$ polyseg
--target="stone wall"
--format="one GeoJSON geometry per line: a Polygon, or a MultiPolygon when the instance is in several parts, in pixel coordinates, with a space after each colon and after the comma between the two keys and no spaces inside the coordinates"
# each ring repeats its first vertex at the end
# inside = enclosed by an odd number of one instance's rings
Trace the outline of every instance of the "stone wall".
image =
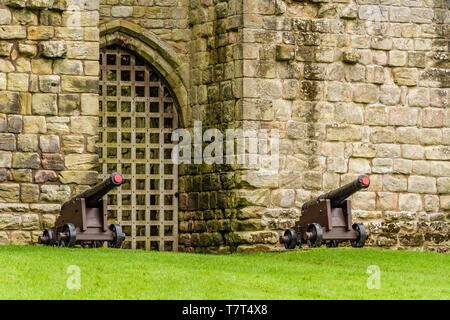
{"type": "MultiPolygon", "coordinates": [[[[193,135],[193,120],[202,121],[203,131],[211,127],[223,130],[235,126],[236,119],[235,115],[241,93],[242,67],[240,60],[241,51],[239,30],[241,26],[242,8],[241,1],[185,0],[156,0],[152,1],[130,0],[100,0],[100,25],[107,25],[113,21],[126,21],[150,32],[177,54],[180,59],[189,66],[187,74],[178,69],[179,77],[185,81],[188,94],[187,109],[180,108],[181,127],[189,129],[193,135]]],[[[236,216],[235,177],[234,168],[224,165],[209,165],[203,164],[182,165],[179,169],[179,250],[189,252],[227,253],[234,250],[234,246],[225,238],[231,230],[231,223],[236,216]]],[[[124,39],[122,45],[133,47],[128,39],[124,39]]],[[[180,98],[172,87],[176,99],[180,102],[180,98]]],[[[135,32],[134,37],[139,38],[139,34],[135,32]]]]}
{"type": "Polygon", "coordinates": [[[363,222],[371,234],[368,245],[392,248],[409,248],[449,251],[450,173],[450,109],[448,105],[449,69],[448,58],[449,18],[448,1],[436,0],[134,0],[0,0],[0,244],[35,242],[43,227],[51,227],[62,202],[97,181],[95,140],[98,120],[98,98],[97,94],[99,41],[104,45],[115,37],[139,53],[156,50],[158,62],[172,70],[164,74],[180,105],[181,126],[192,130],[194,120],[202,121],[203,131],[208,128],[280,129],[280,169],[258,171],[245,166],[194,164],[179,167],[179,247],[181,251],[221,253],[282,249],[277,243],[279,234],[298,220],[302,203],[323,192],[345,184],[363,173],[370,176],[372,183],[369,189],[352,197],[354,220],[363,222]],[[146,41],[147,49],[138,47],[146,41]]]}
{"type": "Polygon", "coordinates": [[[99,60],[98,2],[89,0],[0,0],[0,9],[0,244],[15,244],[34,243],[41,234],[39,230],[52,226],[59,211],[60,204],[88,186],[97,182],[97,173],[95,169],[98,159],[95,148],[98,120],[98,86],[99,60]]]}
{"type": "Polygon", "coordinates": [[[263,194],[253,208],[243,208],[249,218],[247,222],[254,221],[254,230],[234,233],[245,240],[238,248],[272,250],[276,241],[275,231],[279,232],[288,227],[299,217],[301,204],[324,191],[338,187],[354,179],[360,174],[368,174],[372,181],[369,189],[352,197],[354,220],[363,222],[371,234],[368,245],[395,248],[421,248],[440,251],[449,251],[450,171],[450,109],[447,104],[450,73],[448,61],[449,19],[448,1],[396,0],[318,1],[244,0],[243,38],[244,54],[243,113],[250,126],[281,129],[280,171],[260,173],[250,170],[242,176],[243,180],[263,194]]]}
{"type": "MultiPolygon", "coordinates": [[[[190,106],[192,110],[192,119],[202,121],[202,131],[211,128],[217,128],[223,133],[226,129],[238,126],[236,115],[239,109],[242,87],[241,41],[242,35],[241,23],[242,9],[241,2],[237,0],[223,1],[202,0],[204,1],[190,1],[189,14],[189,23],[191,27],[191,39],[189,45],[190,69],[190,106]]],[[[228,253],[234,250],[234,246],[228,237],[237,214],[236,181],[237,172],[233,166],[223,164],[194,164],[181,166],[179,183],[180,189],[179,215],[180,249],[189,252],[228,253]]]]}
{"type": "Polygon", "coordinates": [[[117,20],[127,20],[152,32],[169,45],[180,54],[186,55],[188,51],[188,45],[191,35],[191,31],[188,18],[190,0],[151,0],[147,1],[143,0],[100,0],[100,24],[110,21],[117,20]]]}

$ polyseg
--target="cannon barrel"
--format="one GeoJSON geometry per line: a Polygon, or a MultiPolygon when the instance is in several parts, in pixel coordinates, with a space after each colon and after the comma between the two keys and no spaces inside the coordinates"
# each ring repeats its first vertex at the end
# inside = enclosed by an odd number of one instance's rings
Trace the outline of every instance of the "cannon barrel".
{"type": "Polygon", "coordinates": [[[117,172],[113,173],[101,183],[87,190],[68,201],[62,205],[62,209],[69,204],[77,199],[84,198],[86,202],[86,207],[98,207],[98,201],[112,189],[119,186],[123,183],[123,177],[117,172]]]}
{"type": "Polygon", "coordinates": [[[364,175],[360,175],[356,180],[330,192],[323,194],[318,197],[303,204],[302,210],[305,210],[311,206],[316,204],[328,198],[331,202],[331,207],[335,207],[340,205],[343,201],[356,192],[364,188],[368,188],[370,184],[370,180],[368,176],[364,175]]]}

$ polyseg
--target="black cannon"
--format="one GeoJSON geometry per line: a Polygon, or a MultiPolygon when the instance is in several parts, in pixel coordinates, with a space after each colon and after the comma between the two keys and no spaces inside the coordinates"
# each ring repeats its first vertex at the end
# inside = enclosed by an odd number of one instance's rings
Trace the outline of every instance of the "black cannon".
{"type": "Polygon", "coordinates": [[[107,222],[107,200],[103,198],[110,190],[121,185],[123,181],[122,176],[118,173],[114,173],[95,187],[89,189],[66,202],[62,205],[60,214],[55,222],[55,226],[51,229],[47,229],[43,232],[43,236],[39,237],[39,243],[46,245],[52,245],[72,247],[77,244],[90,247],[101,247],[106,240],[109,247],[120,248],[125,238],[125,236],[120,225],[116,224],[111,224],[108,229],[107,222]]]}
{"type": "Polygon", "coordinates": [[[280,243],[284,245],[286,249],[293,249],[298,245],[300,248],[303,243],[307,243],[311,247],[320,247],[325,240],[327,247],[337,247],[340,242],[350,240],[352,247],[363,247],[368,236],[363,225],[358,223],[352,224],[351,203],[347,198],[359,190],[370,187],[370,178],[362,174],[354,181],[344,186],[322,195],[303,204],[301,216],[292,229],[287,229],[280,238],[280,243]]]}

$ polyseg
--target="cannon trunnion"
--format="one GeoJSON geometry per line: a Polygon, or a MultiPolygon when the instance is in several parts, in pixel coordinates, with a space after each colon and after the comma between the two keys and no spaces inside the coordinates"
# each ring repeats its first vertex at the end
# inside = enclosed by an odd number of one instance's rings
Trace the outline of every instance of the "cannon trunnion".
{"type": "Polygon", "coordinates": [[[299,248],[304,243],[311,247],[319,247],[324,243],[329,247],[337,247],[340,242],[349,241],[353,247],[363,247],[368,236],[362,224],[352,224],[351,201],[346,199],[357,191],[369,187],[370,183],[369,177],[362,175],[354,181],[342,187],[320,196],[303,204],[301,217],[295,224],[293,228],[286,230],[280,238],[280,243],[284,245],[286,249],[294,249],[298,244],[299,248]]]}
{"type": "Polygon", "coordinates": [[[107,225],[107,200],[103,198],[110,190],[121,185],[123,181],[122,176],[118,173],[114,173],[101,183],[73,198],[62,205],[60,214],[57,219],[53,228],[45,230],[43,234],[39,239],[39,243],[46,245],[56,245],[66,247],[72,247],[77,244],[89,247],[98,247],[103,246],[103,242],[107,241],[109,247],[120,248],[125,238],[120,225],[116,224],[107,225]]]}

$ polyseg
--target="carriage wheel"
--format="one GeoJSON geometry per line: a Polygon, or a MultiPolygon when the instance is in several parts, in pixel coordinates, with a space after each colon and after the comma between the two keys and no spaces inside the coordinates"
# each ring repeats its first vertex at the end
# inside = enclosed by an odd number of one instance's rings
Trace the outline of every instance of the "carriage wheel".
{"type": "Polygon", "coordinates": [[[113,233],[113,237],[114,237],[112,241],[108,241],[108,247],[111,248],[119,248],[121,247],[123,242],[125,239],[125,235],[122,231],[122,229],[120,225],[118,224],[111,224],[109,228],[113,233]]]}
{"type": "Polygon", "coordinates": [[[55,245],[57,241],[54,233],[52,229],[46,229],[45,231],[44,229],[43,236],[41,237],[39,237],[39,242],[45,245],[51,246],[55,245]]]}
{"type": "Polygon", "coordinates": [[[93,241],[89,243],[88,246],[90,248],[98,248],[103,246],[103,241],[93,241]]]}
{"type": "Polygon", "coordinates": [[[330,240],[332,241],[328,241],[326,244],[327,247],[330,248],[334,248],[338,247],[339,243],[337,240],[330,240]]]}
{"type": "Polygon", "coordinates": [[[307,236],[307,243],[309,247],[320,247],[322,244],[323,231],[320,225],[316,223],[313,223],[309,225],[308,224],[307,233],[309,233],[309,236],[307,236]]]}
{"type": "Polygon", "coordinates": [[[358,234],[358,235],[357,239],[353,240],[350,241],[352,246],[362,248],[364,245],[368,237],[368,235],[363,225],[364,224],[358,224],[354,223],[352,227],[358,234]]]}
{"type": "Polygon", "coordinates": [[[298,242],[298,233],[293,229],[287,229],[284,233],[283,237],[284,241],[285,242],[283,242],[286,249],[294,249],[296,246],[298,242]]]}
{"type": "Polygon", "coordinates": [[[59,243],[61,247],[72,247],[75,245],[76,239],[76,230],[75,226],[71,223],[68,223],[63,226],[62,232],[65,236],[65,238],[60,240],[60,243],[59,243]]]}

